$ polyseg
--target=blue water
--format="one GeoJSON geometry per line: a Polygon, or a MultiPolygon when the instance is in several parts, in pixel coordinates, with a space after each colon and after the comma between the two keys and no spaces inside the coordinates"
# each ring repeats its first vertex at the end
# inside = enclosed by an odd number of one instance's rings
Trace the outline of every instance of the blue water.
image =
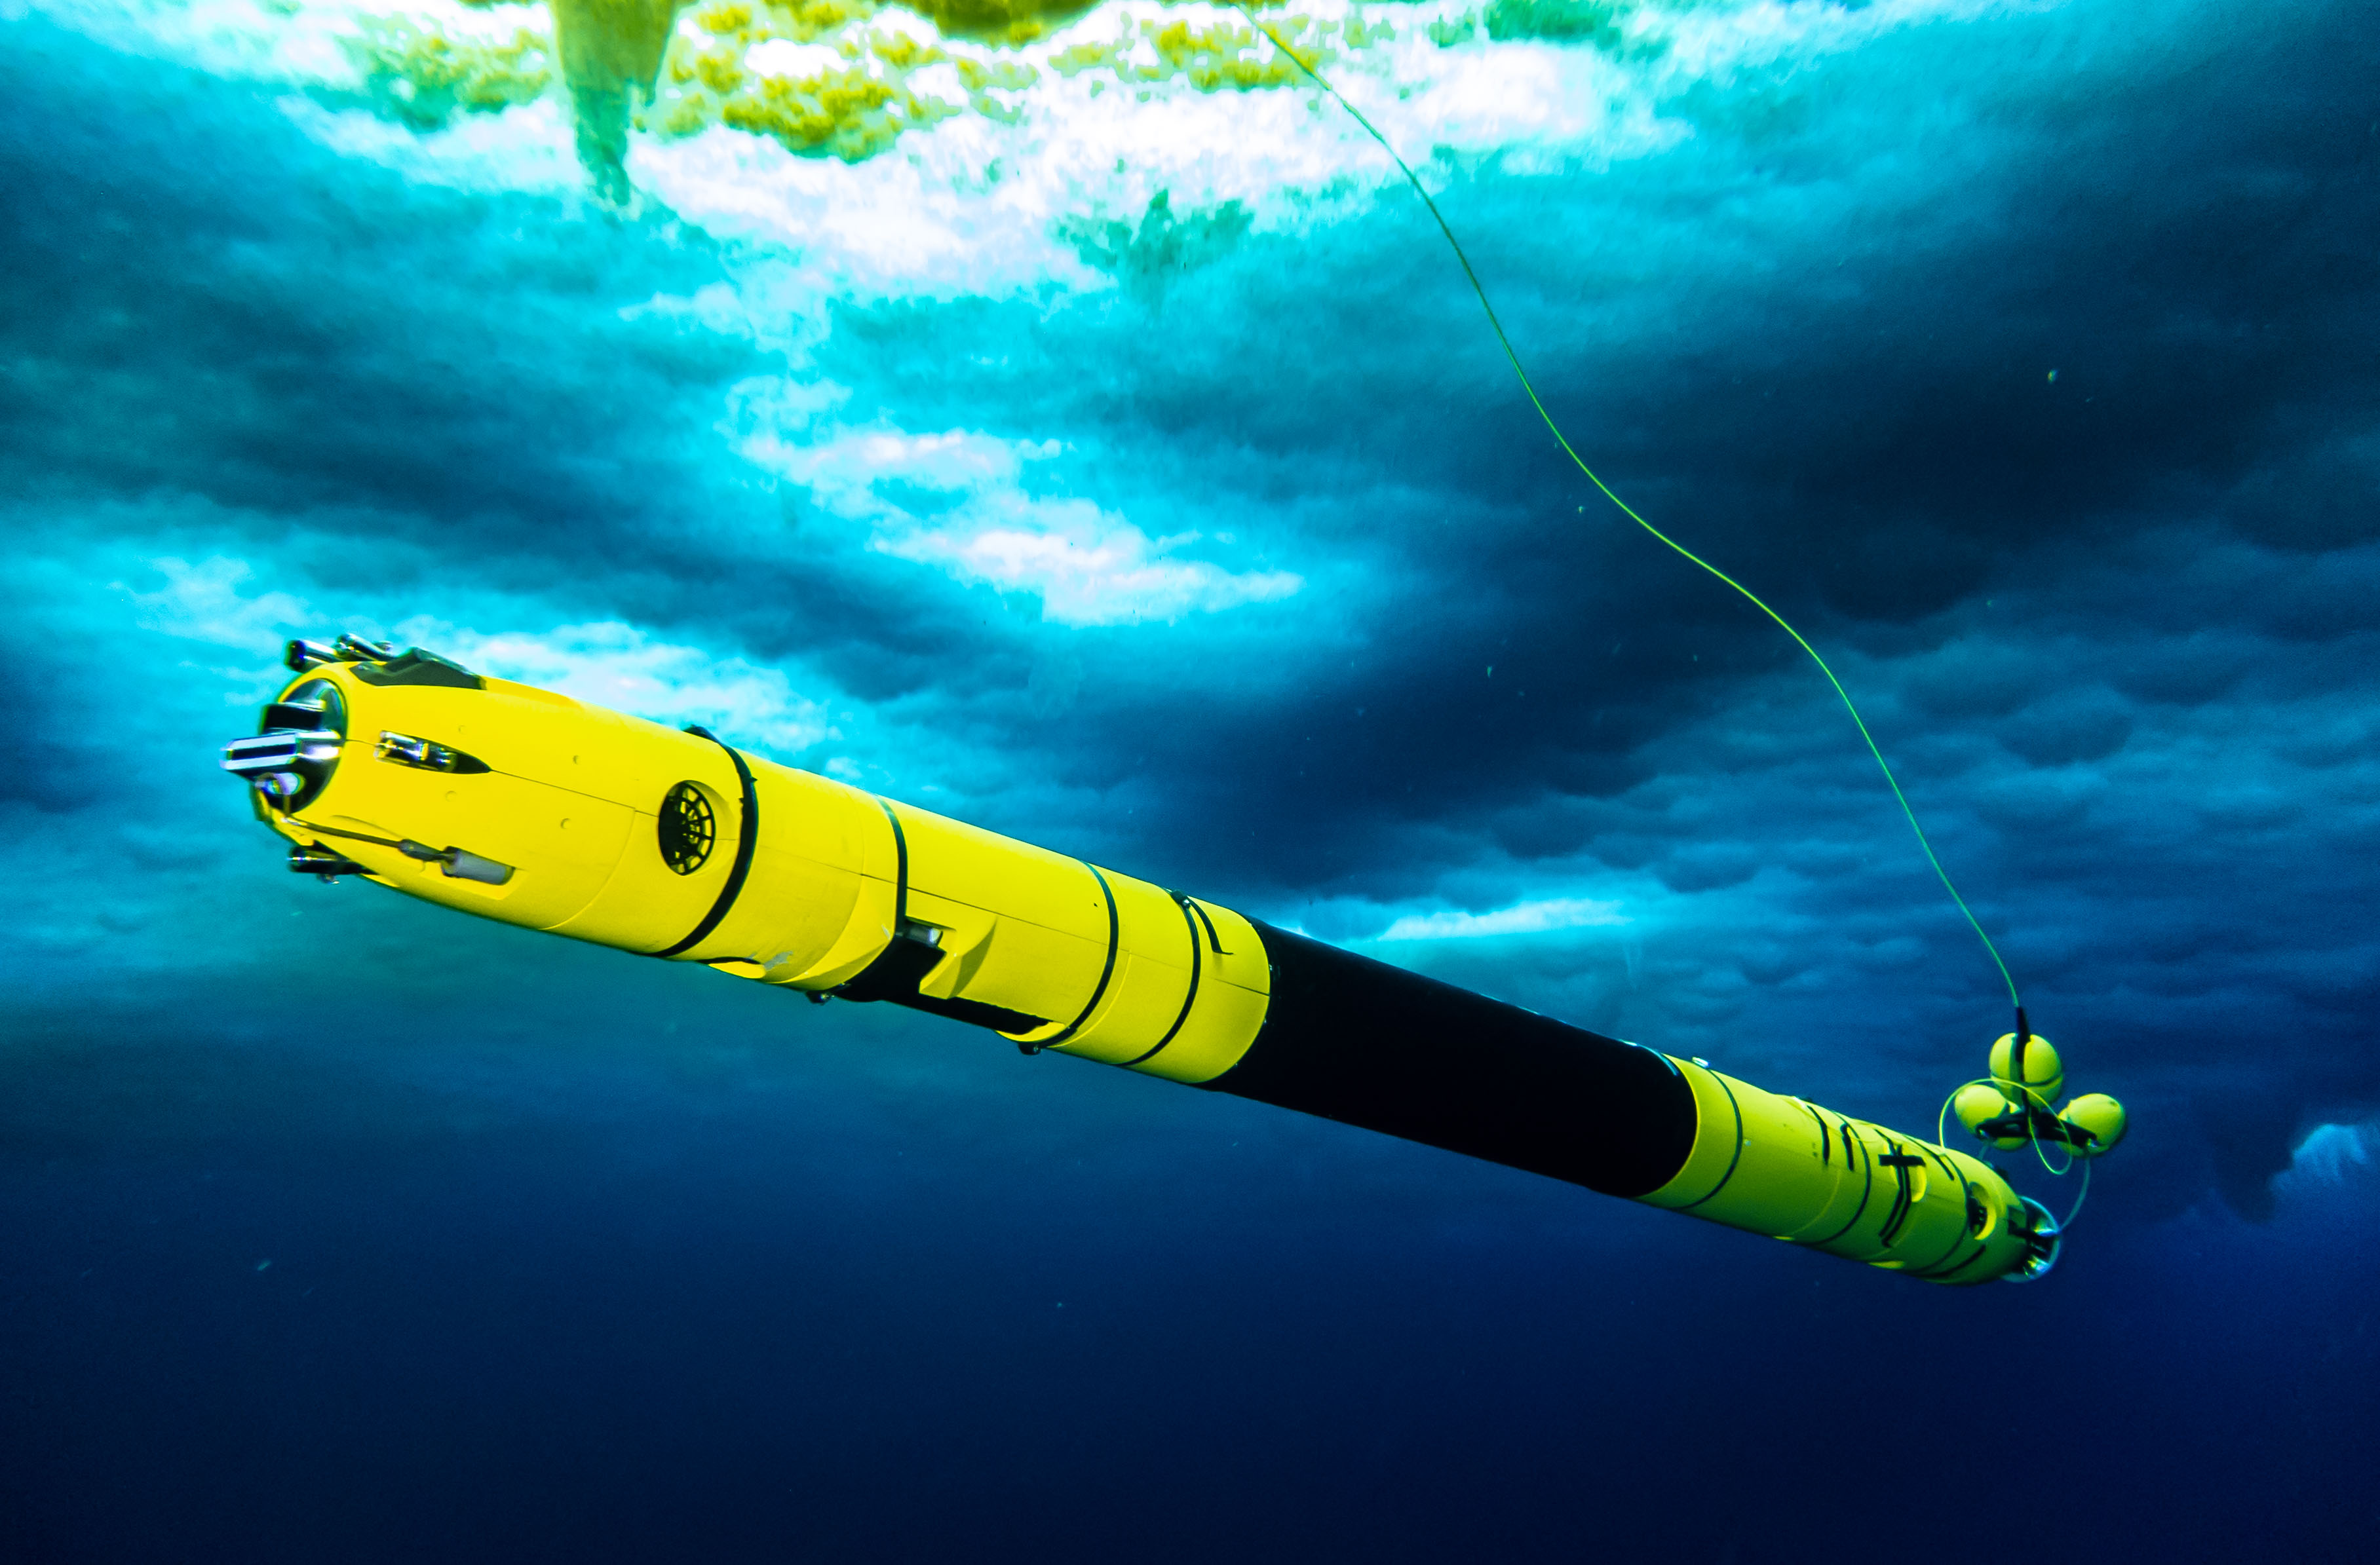
{"type": "Polygon", "coordinates": [[[0,1554],[13,1559],[1840,1559],[1849,1554],[2350,1560],[2369,1553],[2380,1271],[2380,111],[2369,7],[2146,3],[1621,11],[1624,37],[1344,51],[1344,77],[1430,179],[1563,427],[1633,504],[1767,595],[1836,661],[2073,1081],[2132,1108],[2057,1273],[2036,1287],[1941,1291],[1391,1139],[1009,1046],[929,1017],[790,997],[288,876],[213,758],[272,686],[282,637],[390,634],[1132,871],[1819,1102],[1919,1130],[2007,1021],[1996,974],[1930,876],[1831,693],[1775,628],[1617,519],[1543,437],[1425,212],[1309,91],[1081,95],[1061,72],[846,164],[725,131],[634,133],[619,180],[579,166],[564,89],[424,130],[289,39],[353,32],[345,12],[72,6],[0,9],[0,501],[11,613],[0,624],[0,1554]]]}

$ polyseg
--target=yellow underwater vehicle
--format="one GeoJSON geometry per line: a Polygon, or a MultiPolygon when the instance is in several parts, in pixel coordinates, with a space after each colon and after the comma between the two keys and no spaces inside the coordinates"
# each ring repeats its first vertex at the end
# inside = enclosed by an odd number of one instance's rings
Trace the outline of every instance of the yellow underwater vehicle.
{"type": "MultiPolygon", "coordinates": [[[[248,781],[258,817],[290,842],[289,867],[326,878],[358,876],[459,911],[831,999],[896,1003],[995,1031],[1026,1050],[1061,1052],[1379,1131],[1945,1284],[2040,1277],[2058,1256],[2060,1223],[1979,1158],[1736,1080],[1703,1064],[1590,1032],[1272,927],[1220,905],[742,753],[697,727],[683,732],[467,670],[434,654],[347,638],[289,644],[293,681],[264,711],[261,734],[227,745],[223,766],[248,781]]],[[[1992,1048],[1990,1077],[1961,1087],[1953,1103],[1961,1122],[1995,1147],[2056,1146],[2079,1159],[2109,1150],[2124,1133],[2121,1106],[2097,1094],[2052,1110],[2063,1067],[2019,1013],[2019,1028],[1992,1048]]]]}

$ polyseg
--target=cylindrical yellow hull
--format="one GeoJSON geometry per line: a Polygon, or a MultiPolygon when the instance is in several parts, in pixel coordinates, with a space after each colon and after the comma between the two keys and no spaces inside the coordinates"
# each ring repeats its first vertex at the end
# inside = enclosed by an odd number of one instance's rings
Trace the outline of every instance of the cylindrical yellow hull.
{"type": "Polygon", "coordinates": [[[293,844],[293,867],[360,876],[459,911],[832,998],[892,1001],[992,1028],[1017,1042],[1366,1125],[1925,1279],[1964,1284],[2022,1270],[2040,1247],[2029,1212],[2002,1178],[1974,1159],[1259,924],[1231,909],[736,751],[700,730],[678,732],[531,687],[476,675],[425,654],[361,655],[313,660],[266,714],[265,734],[230,746],[225,765],[254,781],[260,815],[293,844]]]}

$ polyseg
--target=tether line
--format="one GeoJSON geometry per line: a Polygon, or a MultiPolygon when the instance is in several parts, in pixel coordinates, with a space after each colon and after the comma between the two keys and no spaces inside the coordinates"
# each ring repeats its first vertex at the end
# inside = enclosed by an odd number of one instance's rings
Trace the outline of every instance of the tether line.
{"type": "Polygon", "coordinates": [[[1658,541],[1739,594],[1786,633],[1815,664],[1840,699],[1904,816],[1928,864],[1981,942],[2004,982],[2012,1006],[2022,1004],[2016,984],[1995,945],[1941,864],[1893,771],[1848,691],[1825,659],[1792,625],[1752,590],[1655,527],[1610,489],[1575,450],[1540,398],[1463,246],[1428,191],[1390,141],[1310,63],[1255,13],[1245,0],[1232,0],[1237,10],[1352,117],[1389,154],[1430,214],[1458,261],[1519,382],[1546,428],[1576,467],[1611,504],[1658,541]]]}

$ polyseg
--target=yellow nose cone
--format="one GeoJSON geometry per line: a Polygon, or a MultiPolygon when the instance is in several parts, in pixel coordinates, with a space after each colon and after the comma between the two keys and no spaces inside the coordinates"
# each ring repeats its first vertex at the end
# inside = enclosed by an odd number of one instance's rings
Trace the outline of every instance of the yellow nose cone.
{"type": "Polygon", "coordinates": [[[2029,1098],[2034,1104],[2044,1106],[2063,1086],[2062,1063],[2054,1047],[2038,1034],[2028,1039],[2023,1049],[2021,1074],[2016,1062],[2016,1035],[2003,1034],[1992,1046],[1989,1054],[1989,1071],[1995,1084],[2008,1090],[2012,1098],[2029,1098]]]}
{"type": "Polygon", "coordinates": [[[2078,1156],[2095,1157],[2112,1149],[2123,1137],[2128,1127],[2127,1113],[2119,1101],[2107,1095],[2095,1093],[2079,1096],[2059,1111],[2059,1117],[2070,1128],[2070,1142],[2078,1156]],[[2072,1134],[2076,1130],[2086,1134],[2072,1134]]]}

